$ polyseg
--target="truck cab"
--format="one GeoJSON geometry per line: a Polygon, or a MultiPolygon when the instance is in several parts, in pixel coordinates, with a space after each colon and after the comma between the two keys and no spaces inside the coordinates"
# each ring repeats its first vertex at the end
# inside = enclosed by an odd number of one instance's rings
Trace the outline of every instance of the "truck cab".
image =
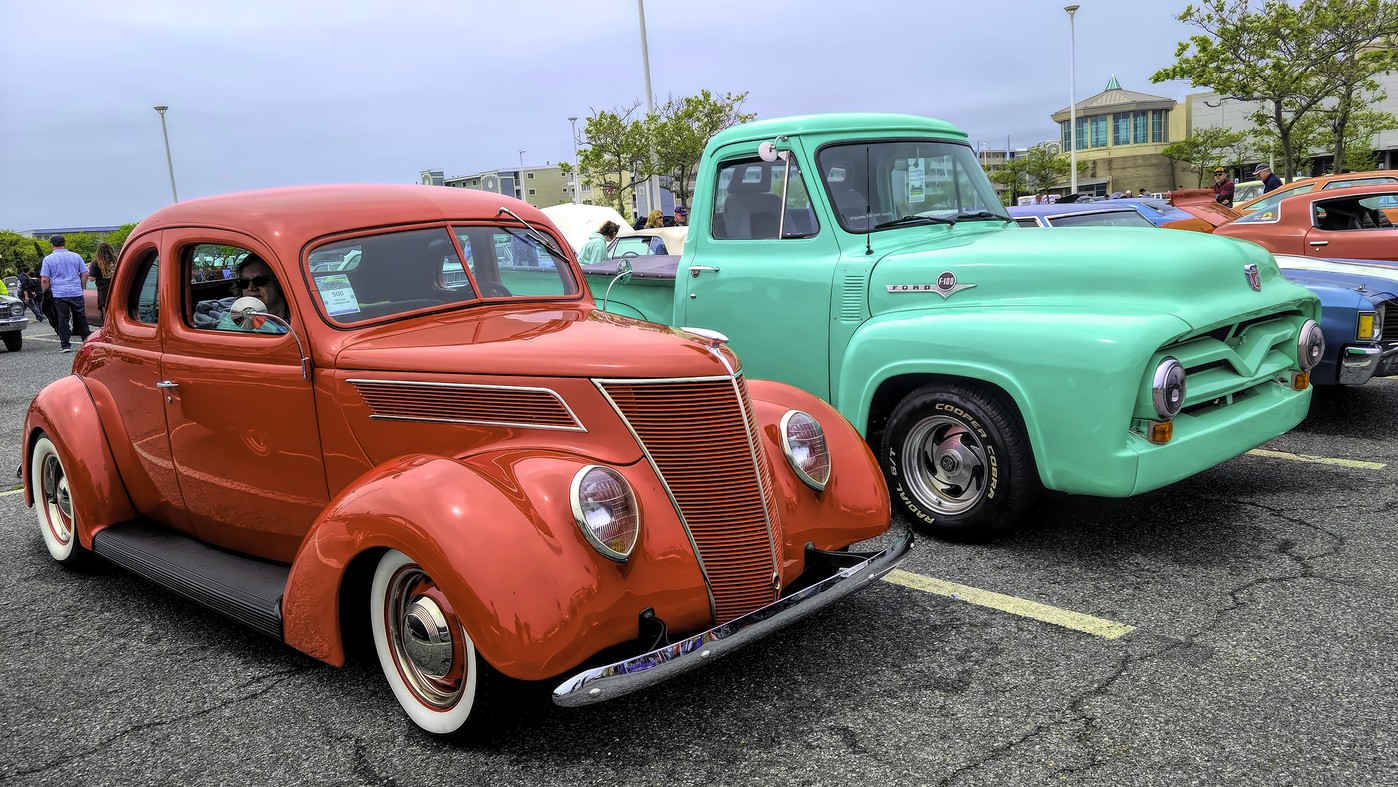
{"type": "Polygon", "coordinates": [[[588,283],[607,310],[672,325],[710,329],[728,336],[749,374],[783,380],[828,400],[856,426],[879,456],[896,505],[935,536],[975,539],[993,536],[1024,520],[1041,488],[1104,496],[1128,496],[1165,486],[1244,452],[1290,429],[1304,417],[1310,396],[1308,376],[1322,346],[1316,298],[1282,278],[1271,255],[1254,245],[1152,228],[1074,228],[1045,233],[1016,227],[992,189],[963,131],[935,119],[904,115],[839,114],[767,120],[726,129],[711,140],[700,163],[687,242],[681,256],[589,265],[588,283]]]}

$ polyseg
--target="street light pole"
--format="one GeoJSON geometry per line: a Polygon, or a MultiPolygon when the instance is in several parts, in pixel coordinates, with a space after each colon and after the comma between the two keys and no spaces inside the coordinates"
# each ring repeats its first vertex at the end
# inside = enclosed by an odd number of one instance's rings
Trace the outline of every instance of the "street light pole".
{"type": "Polygon", "coordinates": [[[158,105],[153,108],[160,114],[162,129],[162,134],[164,139],[165,151],[167,155],[167,165],[169,173],[173,202],[178,202],[178,199],[173,171],[173,167],[165,118],[165,114],[168,109],[167,105],[158,105]]]}
{"type": "Polygon", "coordinates": [[[522,200],[525,200],[526,196],[524,184],[524,171],[523,156],[526,150],[522,149],[518,150],[519,160],[519,169],[516,178],[517,197],[522,200]]]}
{"type": "Polygon", "coordinates": [[[1066,5],[1064,9],[1068,14],[1070,21],[1070,193],[1076,193],[1078,189],[1077,176],[1077,136],[1075,98],[1075,28],[1074,24],[1075,12],[1080,8],[1078,4],[1066,5]]]}
{"type": "Polygon", "coordinates": [[[569,119],[572,130],[573,154],[573,204],[580,204],[580,173],[578,170],[578,141],[576,129],[577,116],[570,116],[569,119]]]}
{"type": "MultiPolygon", "coordinates": [[[[644,0],[638,0],[638,11],[640,27],[644,82],[648,116],[654,115],[654,106],[648,55],[648,50],[644,9],[644,0]]],[[[658,178],[652,175],[648,182],[647,193],[647,214],[654,209],[658,198],[658,178]]],[[[652,147],[650,153],[651,165],[654,166],[654,149],[652,140],[652,147]]]]}

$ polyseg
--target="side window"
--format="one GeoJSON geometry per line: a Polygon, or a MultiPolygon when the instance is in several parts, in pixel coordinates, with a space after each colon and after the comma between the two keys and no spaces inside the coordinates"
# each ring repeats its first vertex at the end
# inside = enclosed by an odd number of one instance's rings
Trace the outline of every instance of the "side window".
{"type": "Polygon", "coordinates": [[[786,161],[769,162],[753,159],[721,164],[718,176],[718,187],[712,219],[712,233],[715,238],[742,240],[810,237],[820,231],[807,187],[798,164],[790,162],[789,174],[786,161]],[[781,200],[784,185],[786,196],[785,206],[781,200]]]}
{"type": "MultiPolygon", "coordinates": [[[[289,317],[286,301],[279,283],[268,264],[248,249],[232,245],[203,243],[183,248],[180,255],[183,268],[182,280],[186,282],[182,296],[182,314],[185,324],[197,329],[231,331],[254,331],[252,327],[239,327],[228,315],[231,306],[241,293],[260,299],[270,312],[285,319],[289,317]]],[[[269,325],[254,332],[281,333],[280,326],[269,325]]]]}
{"type": "Polygon", "coordinates": [[[158,323],[158,288],[159,258],[156,252],[152,251],[140,259],[138,273],[133,280],[132,291],[134,296],[127,300],[130,305],[129,317],[136,322],[154,325],[158,323]]]}

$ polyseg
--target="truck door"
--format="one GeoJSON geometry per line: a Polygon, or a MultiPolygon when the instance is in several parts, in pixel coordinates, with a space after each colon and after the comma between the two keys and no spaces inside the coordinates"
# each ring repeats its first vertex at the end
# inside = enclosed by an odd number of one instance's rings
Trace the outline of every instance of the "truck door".
{"type": "Polygon", "coordinates": [[[729,337],[748,377],[773,379],[795,385],[824,399],[830,396],[828,352],[832,279],[839,253],[831,231],[823,231],[811,202],[809,184],[792,152],[789,173],[786,160],[763,161],[752,144],[727,157],[717,156],[714,198],[704,216],[692,215],[691,235],[677,273],[676,287],[682,294],[678,325],[714,329],[729,337]]]}

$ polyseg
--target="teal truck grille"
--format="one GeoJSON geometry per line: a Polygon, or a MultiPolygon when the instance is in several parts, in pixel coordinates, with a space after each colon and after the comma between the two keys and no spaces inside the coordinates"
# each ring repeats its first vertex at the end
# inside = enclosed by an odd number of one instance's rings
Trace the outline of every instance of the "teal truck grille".
{"type": "Polygon", "coordinates": [[[1142,396],[1137,405],[1137,417],[1155,418],[1151,403],[1150,388],[1154,367],[1166,356],[1174,357],[1184,368],[1187,374],[1186,397],[1182,412],[1192,414],[1229,404],[1260,386],[1288,379],[1294,364],[1299,317],[1287,315],[1270,315],[1220,328],[1160,349],[1148,370],[1142,396]]]}
{"type": "Polygon", "coordinates": [[[694,543],[709,584],[716,623],[723,623],[777,600],[777,564],[773,537],[776,518],[772,476],[760,443],[744,379],[727,378],[667,381],[605,381],[600,385],[641,442],[675,502],[694,543]]]}

